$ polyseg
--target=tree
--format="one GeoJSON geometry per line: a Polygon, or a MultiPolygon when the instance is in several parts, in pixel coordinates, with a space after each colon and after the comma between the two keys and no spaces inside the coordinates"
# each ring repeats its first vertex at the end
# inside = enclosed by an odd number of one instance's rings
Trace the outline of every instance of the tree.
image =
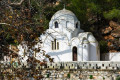
{"type": "MultiPolygon", "coordinates": [[[[5,55],[10,54],[10,50],[12,54],[14,52],[9,49],[9,45],[17,45],[21,43],[22,41],[33,42],[34,40],[35,39],[40,36],[41,32],[42,34],[45,28],[44,26],[46,25],[46,21],[45,21],[46,19],[44,14],[43,16],[44,10],[48,5],[50,3],[51,5],[53,1],[54,3],[54,0],[48,0],[50,1],[43,0],[45,1],[41,0],[35,0],[37,1],[31,0],[1,0],[0,3],[0,11],[1,9],[0,15],[1,19],[0,20],[0,55],[1,55],[5,55]],[[47,4],[46,5],[46,6],[43,5],[47,4]]],[[[1,56],[1,60],[3,57],[1,56]]]]}
{"type": "MultiPolygon", "coordinates": [[[[12,56],[13,58],[13,54],[15,54],[18,52],[14,52],[16,51],[10,49],[9,45],[13,45],[17,46],[23,42],[25,41],[27,46],[28,46],[28,49],[26,54],[30,54],[31,55],[35,52],[43,51],[40,53],[51,61],[53,61],[53,60],[50,56],[45,54],[46,53],[39,48],[34,48],[34,47],[38,42],[42,43],[41,42],[38,38],[39,37],[42,32],[43,34],[46,24],[46,18],[44,14],[43,16],[44,10],[48,5],[48,4],[52,4],[54,0],[20,0],[0,0],[0,34],[0,59],[3,59],[5,55],[12,56]]],[[[33,56],[29,56],[28,60],[28,64],[32,64],[31,68],[31,72],[34,72],[33,74],[37,73],[35,72],[34,71],[35,67],[34,63],[37,63],[41,65],[45,65],[45,64],[44,60],[43,62],[36,60],[33,56]]],[[[17,74],[20,73],[24,73],[27,71],[19,70],[14,69],[13,72],[17,74]]],[[[15,75],[8,73],[12,75],[11,76],[10,78],[15,75]]],[[[19,76],[20,78],[22,77],[20,76],[19,76]]],[[[23,77],[25,76],[24,74],[23,77]]]]}

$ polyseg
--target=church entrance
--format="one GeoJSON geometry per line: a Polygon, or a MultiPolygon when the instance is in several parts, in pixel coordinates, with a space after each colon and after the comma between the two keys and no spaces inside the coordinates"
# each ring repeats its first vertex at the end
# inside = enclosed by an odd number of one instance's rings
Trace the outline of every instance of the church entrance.
{"type": "Polygon", "coordinates": [[[73,61],[77,61],[77,47],[75,45],[72,50],[73,57],[73,61]]]}

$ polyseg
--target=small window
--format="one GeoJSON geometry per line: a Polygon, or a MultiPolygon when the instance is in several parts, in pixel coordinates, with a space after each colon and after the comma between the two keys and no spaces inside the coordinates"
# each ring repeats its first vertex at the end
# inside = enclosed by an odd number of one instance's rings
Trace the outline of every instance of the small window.
{"type": "Polygon", "coordinates": [[[78,28],[78,21],[76,24],[76,28],[78,28]]]}
{"type": "Polygon", "coordinates": [[[59,48],[59,42],[55,41],[57,40],[55,38],[54,41],[50,42],[53,44],[51,44],[52,50],[58,50],[59,48]]]}
{"type": "Polygon", "coordinates": [[[54,50],[54,41],[52,41],[52,50],[54,50]]]}
{"type": "Polygon", "coordinates": [[[109,66],[110,68],[110,63],[109,66]]]}
{"type": "Polygon", "coordinates": [[[54,47],[55,45],[55,51],[56,49],[56,39],[54,39],[54,44],[55,42],[54,47]]]}
{"type": "Polygon", "coordinates": [[[57,42],[57,51],[59,48],[59,42],[57,42]]]}
{"type": "Polygon", "coordinates": [[[101,65],[104,67],[104,64],[101,65]]]}
{"type": "Polygon", "coordinates": [[[56,20],[55,24],[55,28],[58,28],[58,22],[56,20]]]}

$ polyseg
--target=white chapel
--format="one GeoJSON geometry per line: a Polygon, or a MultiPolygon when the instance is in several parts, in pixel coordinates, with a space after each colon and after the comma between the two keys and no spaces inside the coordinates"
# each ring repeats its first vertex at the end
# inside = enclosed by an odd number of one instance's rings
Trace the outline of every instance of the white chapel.
{"type": "Polygon", "coordinates": [[[42,44],[42,49],[46,51],[44,52],[49,55],[53,58],[54,58],[54,62],[58,62],[63,61],[65,62],[70,61],[99,61],[100,59],[100,53],[98,43],[94,36],[93,36],[91,32],[85,32],[81,29],[80,28],[80,22],[77,18],[74,13],[69,10],[68,10],[64,8],[64,9],[57,11],[52,17],[50,22],[49,23],[49,29],[46,30],[45,33],[40,36],[40,40],[41,39],[43,43],[42,44]]]}

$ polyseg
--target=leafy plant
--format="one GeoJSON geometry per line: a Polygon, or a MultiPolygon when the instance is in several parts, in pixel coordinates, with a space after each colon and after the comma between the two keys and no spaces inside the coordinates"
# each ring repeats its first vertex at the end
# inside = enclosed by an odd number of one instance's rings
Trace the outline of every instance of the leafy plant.
{"type": "Polygon", "coordinates": [[[103,53],[107,52],[107,46],[108,48],[107,43],[107,42],[102,40],[100,42],[99,40],[100,49],[101,53],[103,53]]]}
{"type": "Polygon", "coordinates": [[[67,77],[70,78],[70,73],[69,74],[68,72],[67,77]]]}
{"type": "Polygon", "coordinates": [[[89,78],[92,79],[93,79],[93,75],[90,75],[89,78]]]}
{"type": "Polygon", "coordinates": [[[103,77],[103,80],[105,80],[105,77],[103,77]]]}
{"type": "Polygon", "coordinates": [[[116,79],[116,80],[120,80],[120,76],[119,75],[116,79]]]}

